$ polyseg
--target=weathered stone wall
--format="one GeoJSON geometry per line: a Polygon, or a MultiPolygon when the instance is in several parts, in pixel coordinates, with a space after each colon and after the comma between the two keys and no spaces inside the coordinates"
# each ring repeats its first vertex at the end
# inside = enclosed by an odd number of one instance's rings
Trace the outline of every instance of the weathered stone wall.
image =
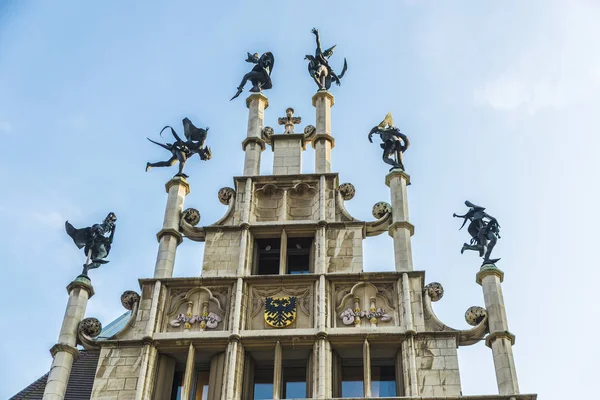
{"type": "Polygon", "coordinates": [[[92,391],[91,400],[127,400],[134,399],[136,392],[142,359],[142,347],[123,348],[103,347],[100,354],[93,387],[92,391]]]}
{"type": "Polygon", "coordinates": [[[241,231],[218,231],[216,232],[207,232],[202,273],[202,277],[227,276],[234,276],[237,272],[239,260],[239,254],[241,231]]]}
{"type": "Polygon", "coordinates": [[[327,228],[327,264],[329,273],[341,272],[348,273],[361,273],[363,268],[362,235],[362,227],[354,227],[344,229],[334,228],[327,228]]]}
{"type": "Polygon", "coordinates": [[[418,388],[420,396],[455,396],[460,395],[461,389],[458,363],[456,339],[450,336],[442,337],[433,335],[430,337],[415,337],[417,376],[418,388]]]}

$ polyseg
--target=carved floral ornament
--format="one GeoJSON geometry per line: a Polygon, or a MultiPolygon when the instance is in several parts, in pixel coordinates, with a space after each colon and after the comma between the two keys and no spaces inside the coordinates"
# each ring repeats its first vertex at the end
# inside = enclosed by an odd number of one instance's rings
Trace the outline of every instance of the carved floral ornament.
{"type": "Polygon", "coordinates": [[[184,326],[184,329],[191,329],[193,324],[199,323],[200,330],[211,329],[217,328],[222,319],[219,315],[208,311],[208,301],[203,302],[203,309],[201,315],[192,315],[193,302],[188,302],[188,310],[187,314],[179,313],[175,319],[170,321],[169,324],[172,327],[180,327],[183,322],[184,326]]]}
{"type": "Polygon", "coordinates": [[[384,309],[380,307],[376,307],[376,298],[371,296],[370,301],[371,305],[369,310],[361,310],[360,305],[360,297],[354,297],[354,310],[350,306],[339,315],[344,325],[351,325],[360,326],[361,322],[361,318],[365,318],[369,321],[371,326],[377,326],[377,322],[389,322],[392,318],[386,313],[384,309]]]}
{"type": "Polygon", "coordinates": [[[377,301],[383,301],[389,309],[395,309],[392,305],[389,291],[393,289],[386,283],[379,283],[377,286],[371,283],[365,282],[360,282],[351,286],[341,285],[336,288],[338,299],[336,308],[339,317],[344,325],[348,326],[353,325],[356,327],[360,327],[363,320],[367,321],[371,327],[376,327],[379,322],[392,322],[393,316],[389,314],[385,308],[377,306],[377,301]],[[351,300],[354,307],[347,307],[351,300]],[[365,305],[369,304],[365,310],[361,304],[365,305]]]}
{"type": "MultiPolygon", "coordinates": [[[[205,287],[190,289],[183,295],[175,289],[170,293],[174,302],[170,308],[168,315],[171,318],[168,325],[173,328],[178,328],[183,325],[184,330],[189,330],[196,325],[201,331],[208,329],[216,329],[223,320],[225,313],[218,298],[214,296],[212,291],[205,287]],[[183,306],[186,312],[181,312],[183,306]]],[[[219,288],[216,288],[217,292],[217,296],[219,288]]]]}

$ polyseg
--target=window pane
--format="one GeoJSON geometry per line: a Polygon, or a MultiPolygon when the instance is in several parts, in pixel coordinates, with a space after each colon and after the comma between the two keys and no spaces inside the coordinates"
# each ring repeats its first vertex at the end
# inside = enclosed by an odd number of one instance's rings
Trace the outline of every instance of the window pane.
{"type": "Polygon", "coordinates": [[[302,398],[306,398],[306,367],[283,367],[283,375],[282,379],[283,385],[282,399],[302,398]]]}
{"type": "Polygon", "coordinates": [[[182,391],[184,372],[182,371],[177,371],[174,376],[173,385],[171,393],[171,400],[180,400],[181,398],[181,389],[182,391]]]}
{"type": "Polygon", "coordinates": [[[256,368],[254,374],[254,400],[272,399],[273,395],[273,368],[256,368]]]}
{"type": "Polygon", "coordinates": [[[207,400],[208,396],[209,380],[209,371],[202,370],[197,372],[196,391],[195,400],[207,400]]]}
{"type": "Polygon", "coordinates": [[[281,242],[280,238],[272,238],[270,239],[260,239],[256,240],[256,244],[258,255],[258,264],[255,272],[259,275],[270,275],[279,274],[280,254],[280,250],[281,242]]]}
{"type": "Polygon", "coordinates": [[[342,365],[342,397],[364,397],[363,366],[346,366],[342,365]]]}
{"type": "Polygon", "coordinates": [[[371,375],[372,397],[396,397],[396,392],[395,369],[394,365],[388,365],[384,366],[371,366],[371,375]]]}
{"type": "Polygon", "coordinates": [[[303,274],[310,273],[310,253],[311,251],[313,238],[309,237],[305,237],[301,238],[288,238],[287,253],[287,274],[303,274]]]}

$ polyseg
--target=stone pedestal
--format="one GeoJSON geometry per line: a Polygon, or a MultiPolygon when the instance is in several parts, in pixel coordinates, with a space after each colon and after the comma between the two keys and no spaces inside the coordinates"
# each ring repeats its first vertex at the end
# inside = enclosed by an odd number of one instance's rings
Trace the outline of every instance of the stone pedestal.
{"type": "Polygon", "coordinates": [[[183,208],[185,196],[190,193],[190,187],[184,177],[176,176],[166,183],[165,187],[168,194],[166,209],[162,228],[157,234],[157,238],[159,242],[159,246],[154,275],[155,278],[165,278],[172,277],[177,246],[182,242],[182,235],[179,230],[180,219],[183,208]]]}
{"type": "Polygon", "coordinates": [[[262,130],[264,127],[264,111],[268,106],[268,98],[261,93],[253,93],[246,99],[246,103],[249,110],[248,120],[247,135],[246,139],[242,142],[242,147],[245,152],[244,171],[244,176],[256,176],[260,174],[260,164],[261,154],[265,149],[265,143],[262,137],[262,130]]]}
{"type": "Polygon", "coordinates": [[[292,175],[301,174],[302,158],[302,153],[306,148],[306,142],[303,134],[279,134],[271,136],[271,145],[274,152],[273,173],[275,175],[292,175]]]}
{"type": "Polygon", "coordinates": [[[43,397],[44,400],[60,400],[64,399],[65,394],[69,378],[74,360],[78,357],[77,342],[77,337],[78,325],[84,316],[87,304],[89,298],[93,296],[94,292],[89,278],[83,276],[79,276],[66,287],[69,294],[69,298],[57,344],[52,347],[50,351],[53,357],[52,365],[48,377],[43,397]]]}
{"type": "Polygon", "coordinates": [[[327,173],[331,172],[331,150],[335,144],[334,139],[331,135],[331,108],[334,104],[334,97],[328,91],[318,91],[312,98],[312,103],[316,110],[316,132],[312,142],[315,153],[315,173],[327,173]]]}
{"type": "Polygon", "coordinates": [[[393,238],[394,244],[395,266],[398,272],[412,271],[413,267],[411,243],[411,237],[414,233],[414,227],[409,221],[407,195],[407,186],[410,185],[410,177],[403,171],[399,169],[395,169],[386,175],[386,185],[390,187],[392,212],[392,223],[389,229],[389,235],[393,238]]]}
{"type": "Polygon", "coordinates": [[[494,265],[486,263],[476,275],[476,282],[481,285],[483,289],[485,306],[488,314],[489,335],[486,338],[486,345],[492,349],[496,376],[499,393],[501,395],[510,395],[519,394],[519,390],[518,383],[512,350],[512,346],[516,337],[508,331],[508,326],[501,285],[504,275],[504,273],[494,265]]]}

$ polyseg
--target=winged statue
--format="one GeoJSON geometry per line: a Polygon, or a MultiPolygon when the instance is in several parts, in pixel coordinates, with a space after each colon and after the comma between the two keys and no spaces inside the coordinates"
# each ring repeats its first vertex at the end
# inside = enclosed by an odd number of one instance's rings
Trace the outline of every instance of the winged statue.
{"type": "Polygon", "coordinates": [[[160,143],[147,138],[151,142],[170,151],[172,155],[169,160],[152,163],[148,162],[146,166],[146,172],[153,167],[170,167],[179,161],[179,171],[175,176],[189,177],[183,171],[186,161],[194,155],[198,154],[201,160],[206,161],[212,159],[212,153],[209,147],[205,147],[205,143],[209,128],[197,128],[187,117],[182,120],[184,131],[184,135],[187,140],[182,140],[171,126],[166,126],[158,133],[162,138],[162,132],[169,128],[175,140],[175,143],[160,143]]]}
{"type": "Polygon", "coordinates": [[[274,64],[274,55],[270,52],[266,52],[259,57],[258,53],[252,54],[248,52],[246,62],[256,64],[249,73],[245,74],[239,86],[238,86],[236,94],[230,99],[230,101],[238,97],[242,92],[244,87],[248,80],[252,83],[252,87],[249,92],[260,92],[264,89],[271,89],[272,87],[271,75],[274,64]]]}
{"type": "Polygon", "coordinates": [[[379,135],[383,143],[380,145],[383,150],[383,161],[393,167],[390,170],[397,168],[404,170],[404,166],[402,160],[403,153],[407,150],[410,145],[410,142],[407,136],[400,131],[394,124],[391,111],[385,117],[383,121],[376,126],[372,128],[368,135],[368,139],[371,143],[373,142],[372,137],[375,133],[379,135]]]}
{"type": "Polygon", "coordinates": [[[78,229],[67,221],[65,223],[65,228],[67,233],[73,240],[75,244],[79,249],[83,248],[87,258],[83,270],[82,275],[87,276],[89,270],[97,268],[101,265],[109,262],[106,258],[110,252],[116,228],[116,224],[117,218],[114,212],[110,212],[101,224],[95,224],[89,227],[78,229]]]}
{"type": "Polygon", "coordinates": [[[347,70],[347,62],[345,57],[344,60],[344,64],[341,72],[338,76],[330,66],[328,60],[333,54],[335,45],[323,51],[321,47],[319,32],[315,27],[312,31],[316,38],[317,47],[314,56],[310,55],[305,55],[305,60],[309,60],[308,69],[310,75],[318,86],[320,90],[327,90],[331,87],[331,83],[334,82],[339,86],[341,83],[341,79],[347,70]]]}

